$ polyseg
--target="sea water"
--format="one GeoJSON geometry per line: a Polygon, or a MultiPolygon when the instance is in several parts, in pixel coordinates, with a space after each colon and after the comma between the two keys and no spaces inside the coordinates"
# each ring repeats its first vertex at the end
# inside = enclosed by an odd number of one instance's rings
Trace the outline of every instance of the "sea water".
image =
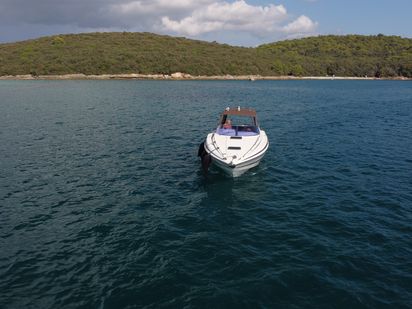
{"type": "Polygon", "coordinates": [[[0,81],[0,308],[138,308],[181,307],[374,308],[412,308],[412,82],[388,81],[138,81],[0,81]],[[215,168],[204,176],[197,155],[198,146],[217,124],[219,115],[228,106],[254,107],[257,111],[260,124],[269,137],[270,147],[260,165],[234,180],[215,168]]]}

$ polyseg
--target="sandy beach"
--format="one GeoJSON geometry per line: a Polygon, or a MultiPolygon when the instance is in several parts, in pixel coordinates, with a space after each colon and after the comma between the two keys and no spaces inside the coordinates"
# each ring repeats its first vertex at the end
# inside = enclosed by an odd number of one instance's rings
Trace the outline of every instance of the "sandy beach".
{"type": "Polygon", "coordinates": [[[110,74],[94,75],[76,74],[54,75],[40,75],[36,76],[32,75],[12,75],[0,76],[0,80],[112,80],[110,79],[119,80],[134,80],[132,79],[141,80],[248,80],[252,81],[261,80],[412,80],[411,78],[401,77],[384,77],[380,78],[370,77],[331,76],[271,76],[249,75],[224,75],[202,76],[194,76],[189,74],[177,72],[170,75],[158,74],[110,74]]]}

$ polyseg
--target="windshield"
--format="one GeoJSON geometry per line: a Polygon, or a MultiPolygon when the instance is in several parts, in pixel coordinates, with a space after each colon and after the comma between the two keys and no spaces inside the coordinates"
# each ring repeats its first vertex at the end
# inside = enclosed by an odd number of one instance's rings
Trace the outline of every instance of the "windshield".
{"type": "Polygon", "coordinates": [[[239,136],[250,136],[259,134],[259,130],[257,126],[256,119],[255,117],[246,116],[232,115],[223,115],[217,131],[220,135],[239,136]]]}

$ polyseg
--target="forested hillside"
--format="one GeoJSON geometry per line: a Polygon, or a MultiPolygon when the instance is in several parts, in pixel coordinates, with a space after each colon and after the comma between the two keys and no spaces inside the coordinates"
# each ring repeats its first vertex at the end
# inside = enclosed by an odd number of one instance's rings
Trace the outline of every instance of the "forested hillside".
{"type": "Polygon", "coordinates": [[[273,70],[279,74],[288,74],[321,76],[325,75],[348,76],[361,76],[390,77],[399,76],[412,77],[412,39],[408,39],[395,36],[385,36],[381,35],[373,36],[348,35],[346,36],[325,36],[313,37],[296,40],[285,41],[259,46],[259,50],[269,51],[271,55],[273,70]]]}
{"type": "Polygon", "coordinates": [[[147,33],[136,33],[120,32],[118,33],[95,33],[60,35],[13,43],[0,44],[0,76],[21,74],[46,75],[82,73],[87,74],[115,74],[130,73],[153,74],[170,74],[174,72],[182,72],[194,75],[239,75],[258,74],[266,76],[288,75],[303,76],[319,76],[332,75],[341,76],[412,77],[412,39],[384,35],[370,36],[351,35],[345,36],[323,36],[283,41],[252,48],[247,48],[147,33]]]}

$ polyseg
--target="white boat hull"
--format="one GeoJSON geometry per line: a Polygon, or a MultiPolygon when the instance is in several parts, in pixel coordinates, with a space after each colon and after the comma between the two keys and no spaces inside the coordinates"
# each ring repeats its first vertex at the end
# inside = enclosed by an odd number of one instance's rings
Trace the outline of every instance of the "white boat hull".
{"type": "Polygon", "coordinates": [[[211,133],[208,135],[204,144],[205,151],[212,157],[212,164],[222,169],[224,172],[233,177],[238,177],[250,169],[258,165],[265,154],[269,146],[269,143],[266,135],[264,131],[260,131],[260,134],[255,136],[250,136],[239,138],[235,138],[228,136],[223,136],[215,133],[211,133]]]}
{"type": "Polygon", "coordinates": [[[231,166],[217,159],[216,158],[212,159],[212,164],[220,168],[227,174],[230,176],[234,177],[238,177],[240,176],[250,169],[255,167],[259,165],[260,162],[264,155],[263,153],[261,156],[248,162],[242,164],[231,166]]]}

